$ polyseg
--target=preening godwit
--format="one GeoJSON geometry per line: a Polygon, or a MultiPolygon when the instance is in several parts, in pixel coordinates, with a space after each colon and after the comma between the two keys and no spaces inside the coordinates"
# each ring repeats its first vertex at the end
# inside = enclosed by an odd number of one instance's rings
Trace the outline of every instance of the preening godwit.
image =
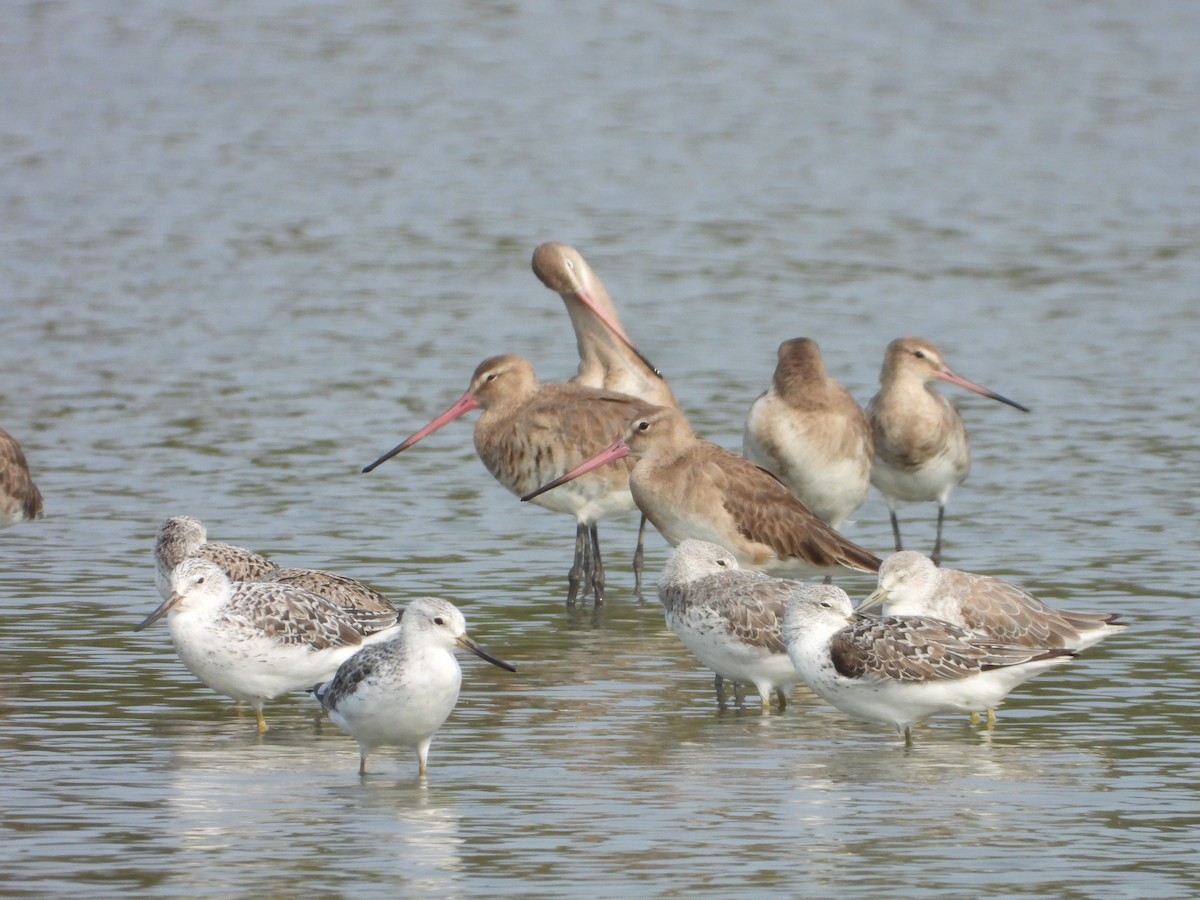
{"type": "Polygon", "coordinates": [[[840,568],[875,573],[881,561],[871,552],[851,542],[821,520],[770,473],[743,458],[696,436],[682,412],[665,407],[642,407],[630,421],[624,435],[594,457],[521,499],[540,497],[581,476],[631,455],[638,459],[629,478],[633,500],[669,543],[677,545],[688,537],[712,542],[731,550],[742,567],[793,577],[830,573],[840,568]]]}
{"type": "Polygon", "coordinates": [[[614,304],[603,283],[576,249],[563,243],[547,242],[536,247],[532,260],[533,271],[544,284],[562,297],[574,328],[580,360],[578,373],[570,383],[626,394],[656,405],[678,407],[677,401],[666,379],[638,350],[623,328],[614,304]]]}
{"type": "MultiPolygon", "coordinates": [[[[640,404],[635,398],[565,383],[539,383],[530,362],[519,356],[505,355],[485,359],[476,369],[467,391],[445,412],[362,470],[366,473],[476,407],[484,410],[474,428],[476,452],[495,480],[520,497],[552,477],[590,457],[620,433],[640,404]]],[[[604,575],[596,523],[607,515],[635,508],[628,483],[631,464],[623,464],[581,481],[574,490],[538,501],[545,508],[572,515],[577,522],[575,559],[569,575],[568,604],[573,606],[581,584],[588,583],[598,604],[603,602],[604,575]]]]}
{"type": "Polygon", "coordinates": [[[966,478],[970,465],[970,451],[966,430],[957,409],[931,383],[936,380],[945,381],[1027,412],[1028,408],[959,375],[946,366],[941,354],[933,344],[921,338],[909,337],[894,339],[887,348],[880,378],[881,388],[869,403],[868,414],[873,426],[875,457],[871,480],[884,497],[889,509],[896,550],[902,549],[897,513],[898,503],[938,501],[937,535],[931,558],[940,565],[945,506],[953,489],[966,478]]]}
{"type": "MultiPolygon", "coordinates": [[[[574,384],[626,394],[652,404],[678,408],[678,402],[670,386],[662,375],[635,346],[624,330],[614,304],[603,283],[576,249],[563,243],[549,242],[537,246],[531,259],[534,274],[549,288],[559,294],[565,304],[575,332],[580,361],[577,375],[569,381],[574,384]]],[[[640,597],[644,552],[644,535],[646,520],[643,514],[639,527],[638,540],[634,556],[635,591],[640,597]]]]}
{"type": "Polygon", "coordinates": [[[22,521],[42,518],[44,514],[42,495],[33,480],[22,448],[10,434],[0,428],[0,528],[6,528],[22,521]]]}
{"type": "Polygon", "coordinates": [[[771,387],[753,402],[746,420],[743,437],[743,453],[746,458],[775,474],[823,521],[839,531],[845,521],[863,504],[869,491],[873,452],[872,428],[866,415],[850,393],[827,373],[817,342],[808,338],[797,338],[781,342],[771,387]]]}

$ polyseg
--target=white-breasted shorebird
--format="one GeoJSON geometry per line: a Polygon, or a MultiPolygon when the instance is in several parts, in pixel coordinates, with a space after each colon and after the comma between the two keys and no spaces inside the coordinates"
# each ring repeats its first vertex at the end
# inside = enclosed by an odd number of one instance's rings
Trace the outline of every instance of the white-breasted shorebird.
{"type": "Polygon", "coordinates": [[[894,339],[887,347],[880,377],[881,388],[869,403],[868,413],[873,428],[875,456],[871,480],[884,497],[889,509],[896,550],[902,549],[897,513],[898,503],[938,501],[937,534],[931,558],[937,563],[941,563],[942,535],[945,506],[952,491],[966,478],[970,465],[970,452],[966,429],[955,406],[931,384],[936,380],[944,381],[1029,413],[1028,408],[965,378],[947,367],[939,350],[930,342],[917,336],[894,339]]]}

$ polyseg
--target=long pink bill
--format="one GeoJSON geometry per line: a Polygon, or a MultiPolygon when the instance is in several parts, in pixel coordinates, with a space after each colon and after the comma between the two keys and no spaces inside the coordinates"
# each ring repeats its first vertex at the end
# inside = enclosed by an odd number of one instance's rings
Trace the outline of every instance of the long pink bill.
{"type": "Polygon", "coordinates": [[[581,303],[624,343],[629,350],[652,372],[659,378],[663,378],[661,371],[650,362],[637,348],[618,322],[612,318],[597,304],[589,293],[583,290],[574,292],[577,300],[581,303]]]}
{"type": "Polygon", "coordinates": [[[600,453],[554,480],[521,497],[522,502],[528,501],[550,490],[610,463],[623,458],[629,454],[630,450],[623,436],[600,453]]]}
{"type": "Polygon", "coordinates": [[[478,408],[479,404],[469,390],[461,396],[451,407],[428,424],[373,462],[362,469],[362,473],[368,473],[380,465],[450,422],[473,410],[478,408]]]}
{"type": "Polygon", "coordinates": [[[1029,408],[965,378],[959,375],[944,365],[941,370],[934,374],[936,378],[997,401],[1004,403],[1024,412],[1030,412],[1029,408]]]}

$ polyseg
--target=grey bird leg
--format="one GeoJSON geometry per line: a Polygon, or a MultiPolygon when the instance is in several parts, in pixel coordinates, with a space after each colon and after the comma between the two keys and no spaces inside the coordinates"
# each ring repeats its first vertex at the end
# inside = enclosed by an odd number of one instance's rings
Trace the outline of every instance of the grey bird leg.
{"type": "Polygon", "coordinates": [[[598,526],[594,523],[589,526],[592,565],[591,574],[591,584],[594,589],[596,606],[603,605],[605,601],[604,592],[605,578],[598,535],[598,526]]]}
{"type": "Polygon", "coordinates": [[[935,565],[940,567],[941,563],[942,545],[942,538],[944,515],[944,506],[939,503],[938,512],[936,538],[934,549],[931,558],[935,565]]]}
{"type": "Polygon", "coordinates": [[[646,516],[642,513],[639,528],[637,544],[633,558],[633,569],[635,577],[635,582],[634,591],[636,599],[641,599],[642,595],[641,584],[642,580],[644,557],[644,537],[647,520],[646,516]]]}
{"type": "Polygon", "coordinates": [[[574,562],[568,574],[569,589],[566,603],[568,607],[574,607],[581,581],[586,567],[585,560],[586,549],[588,540],[587,531],[587,526],[580,522],[577,527],[574,562]]]}

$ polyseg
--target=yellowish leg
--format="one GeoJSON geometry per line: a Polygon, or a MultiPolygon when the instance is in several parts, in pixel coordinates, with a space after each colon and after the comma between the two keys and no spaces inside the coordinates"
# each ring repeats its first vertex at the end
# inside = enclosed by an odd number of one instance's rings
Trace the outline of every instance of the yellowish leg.
{"type": "Polygon", "coordinates": [[[980,714],[976,711],[970,712],[970,721],[971,725],[979,725],[981,721],[980,714]]]}
{"type": "Polygon", "coordinates": [[[255,710],[257,722],[257,730],[259,734],[265,733],[268,729],[268,726],[262,712],[261,708],[255,710]]]}
{"type": "Polygon", "coordinates": [[[760,696],[761,710],[764,715],[768,715],[771,709],[770,696],[769,694],[760,696]]]}
{"type": "Polygon", "coordinates": [[[987,711],[987,728],[990,730],[994,728],[996,723],[996,717],[995,710],[990,707],[987,711]]]}

